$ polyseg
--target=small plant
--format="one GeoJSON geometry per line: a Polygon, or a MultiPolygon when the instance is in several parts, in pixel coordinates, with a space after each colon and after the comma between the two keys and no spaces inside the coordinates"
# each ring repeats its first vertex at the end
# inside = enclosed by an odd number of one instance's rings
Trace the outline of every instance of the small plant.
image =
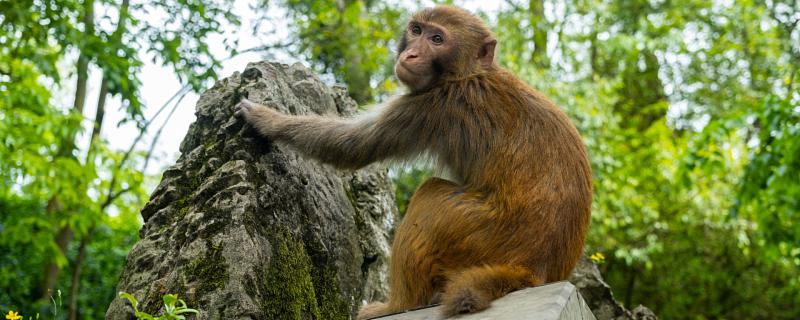
{"type": "MultiPolygon", "coordinates": [[[[7,314],[4,315],[0,313],[0,317],[5,317],[5,320],[24,320],[24,317],[18,312],[11,310],[9,310],[7,314]]],[[[58,301],[51,295],[50,297],[53,304],[53,313],[56,318],[58,314],[58,309],[61,305],[62,300],[61,297],[61,292],[62,291],[58,290],[58,301]]],[[[28,316],[27,320],[36,320],[40,319],[39,313],[35,313],[35,318],[31,316],[28,316]]]]}
{"type": "MultiPolygon", "coordinates": [[[[53,311],[54,318],[57,318],[59,309],[62,305],[63,301],[62,300],[61,291],[57,289],[57,299],[51,295],[50,297],[54,308],[53,309],[52,313],[53,311]]],[[[38,313],[37,315],[37,320],[38,318],[38,313]]]]}
{"type": "Polygon", "coordinates": [[[163,296],[165,311],[163,315],[156,317],[144,312],[138,310],[138,302],[134,296],[125,292],[120,292],[119,296],[129,301],[133,307],[136,317],[141,320],[184,320],[185,318],[182,314],[189,313],[199,314],[199,311],[194,309],[188,308],[186,304],[183,300],[179,299],[177,295],[173,294],[167,294],[163,296]]]}

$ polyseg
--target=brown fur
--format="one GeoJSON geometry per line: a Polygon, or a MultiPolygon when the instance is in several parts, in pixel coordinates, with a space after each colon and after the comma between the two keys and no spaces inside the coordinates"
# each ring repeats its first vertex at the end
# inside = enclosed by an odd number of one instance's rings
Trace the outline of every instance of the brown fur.
{"type": "Polygon", "coordinates": [[[420,39],[403,39],[401,48],[421,48],[423,55],[412,61],[432,79],[428,87],[411,87],[411,92],[391,102],[379,116],[353,121],[310,116],[287,116],[245,100],[237,108],[237,114],[246,118],[262,135],[291,145],[308,155],[341,168],[358,168],[379,160],[429,154],[455,174],[457,182],[433,178],[421,185],[411,199],[406,215],[396,231],[390,262],[390,296],[386,303],[368,305],[358,314],[360,319],[413,308],[441,300],[445,316],[485,309],[495,299],[519,288],[567,279],[581,254],[589,219],[592,189],[590,167],[580,136],[565,114],[544,96],[492,62],[494,46],[493,36],[479,19],[460,9],[452,7],[438,7],[417,13],[412,20],[446,29],[450,46],[426,49],[420,39]],[[446,67],[434,75],[436,62],[446,67]]]}

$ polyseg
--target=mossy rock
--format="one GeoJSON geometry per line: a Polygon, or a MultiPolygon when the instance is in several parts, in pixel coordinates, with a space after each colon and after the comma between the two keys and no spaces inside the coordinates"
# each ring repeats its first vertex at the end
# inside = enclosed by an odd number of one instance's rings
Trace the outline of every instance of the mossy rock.
{"type": "MultiPolygon", "coordinates": [[[[261,62],[250,64],[244,72],[219,81],[199,98],[196,109],[197,120],[190,128],[181,146],[181,157],[164,174],[150,201],[141,211],[145,223],[140,232],[141,239],[129,253],[117,289],[133,294],[150,313],[161,314],[163,294],[174,293],[200,312],[196,319],[346,319],[354,316],[363,301],[382,299],[386,293],[384,285],[390,230],[395,218],[394,195],[385,168],[374,166],[356,172],[342,172],[300,156],[292,150],[257,137],[251,128],[233,116],[233,107],[242,96],[288,113],[305,114],[352,115],[357,107],[342,88],[328,87],[304,66],[261,62]]],[[[132,310],[126,301],[114,299],[107,312],[107,319],[130,319],[132,310]]]]}

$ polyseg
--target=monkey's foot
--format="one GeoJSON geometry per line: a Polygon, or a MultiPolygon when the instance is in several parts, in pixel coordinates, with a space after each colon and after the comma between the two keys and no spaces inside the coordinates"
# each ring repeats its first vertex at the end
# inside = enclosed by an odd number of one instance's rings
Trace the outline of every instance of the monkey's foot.
{"type": "Polygon", "coordinates": [[[361,308],[355,320],[365,320],[374,318],[390,313],[388,307],[386,303],[378,302],[373,302],[361,308]]]}
{"type": "Polygon", "coordinates": [[[473,288],[461,288],[455,292],[449,293],[445,292],[442,304],[442,312],[443,316],[448,317],[460,314],[473,313],[483,310],[489,307],[492,299],[483,292],[480,291],[473,288]]]}

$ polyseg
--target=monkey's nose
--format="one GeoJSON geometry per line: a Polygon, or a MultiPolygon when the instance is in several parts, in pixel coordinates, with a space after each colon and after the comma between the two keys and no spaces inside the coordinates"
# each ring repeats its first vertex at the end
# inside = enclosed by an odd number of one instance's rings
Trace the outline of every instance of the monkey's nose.
{"type": "Polygon", "coordinates": [[[403,60],[406,61],[418,58],[418,56],[416,53],[410,52],[406,52],[404,56],[403,55],[403,60]]]}

